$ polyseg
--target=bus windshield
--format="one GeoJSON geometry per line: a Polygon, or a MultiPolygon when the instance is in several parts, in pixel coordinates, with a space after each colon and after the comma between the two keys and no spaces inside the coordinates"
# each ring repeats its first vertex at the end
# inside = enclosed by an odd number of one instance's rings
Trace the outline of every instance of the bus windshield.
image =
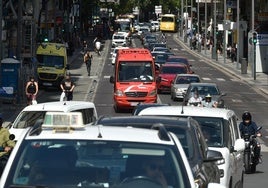
{"type": "Polygon", "coordinates": [[[153,69],[152,62],[140,62],[122,61],[124,62],[119,62],[118,76],[118,80],[121,82],[130,82],[128,81],[137,82],[152,82],[154,79],[154,73],[153,69]]]}

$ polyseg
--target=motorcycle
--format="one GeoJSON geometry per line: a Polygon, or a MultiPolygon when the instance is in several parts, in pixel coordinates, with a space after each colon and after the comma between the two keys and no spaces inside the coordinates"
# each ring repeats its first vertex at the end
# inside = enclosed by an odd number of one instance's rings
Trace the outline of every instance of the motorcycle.
{"type": "Polygon", "coordinates": [[[100,56],[101,54],[100,55],[101,42],[97,41],[95,43],[95,47],[98,55],[100,56]]]}
{"type": "MultiPolygon", "coordinates": [[[[0,157],[0,176],[1,176],[3,171],[5,167],[11,152],[11,151],[5,154],[0,157]]],[[[15,139],[15,135],[14,134],[10,134],[9,139],[9,140],[13,140],[15,139]]],[[[0,152],[4,152],[5,150],[5,148],[1,146],[0,147],[0,152]]]]}
{"type": "MultiPolygon", "coordinates": [[[[256,171],[256,167],[258,163],[259,165],[259,160],[260,156],[255,153],[257,145],[253,143],[255,143],[257,142],[256,137],[257,137],[256,133],[255,135],[244,134],[245,145],[244,156],[244,162],[245,172],[249,174],[250,173],[255,173],[256,171]]],[[[259,132],[259,130],[263,127],[258,127],[257,132],[259,132]]]]}

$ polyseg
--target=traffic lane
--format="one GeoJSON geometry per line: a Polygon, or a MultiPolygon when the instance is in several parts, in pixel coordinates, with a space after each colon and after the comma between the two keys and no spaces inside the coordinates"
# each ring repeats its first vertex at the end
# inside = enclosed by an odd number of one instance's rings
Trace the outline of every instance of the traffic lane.
{"type": "Polygon", "coordinates": [[[268,162],[268,153],[266,152],[264,153],[262,153],[262,155],[263,163],[258,165],[257,165],[256,169],[256,173],[252,174],[245,174],[244,177],[244,188],[261,187],[266,187],[267,185],[268,162]]]}
{"type": "MultiPolygon", "coordinates": [[[[235,76],[223,71],[220,69],[211,65],[198,57],[194,56],[184,49],[176,42],[171,38],[173,37],[168,37],[168,46],[170,46],[175,54],[187,57],[192,67],[196,74],[199,74],[203,82],[213,82],[218,84],[221,90],[228,94],[224,98],[227,107],[234,110],[237,114],[240,117],[245,110],[249,110],[253,115],[254,120],[260,125],[264,127],[262,131],[264,135],[267,135],[268,123],[266,119],[266,113],[268,109],[268,102],[267,97],[257,90],[256,90],[246,83],[236,77],[235,76]]],[[[178,101],[174,102],[170,99],[170,95],[166,94],[159,95],[162,102],[165,103],[178,104],[178,101]]],[[[267,137],[265,136],[261,138],[267,143],[267,137]]]]}

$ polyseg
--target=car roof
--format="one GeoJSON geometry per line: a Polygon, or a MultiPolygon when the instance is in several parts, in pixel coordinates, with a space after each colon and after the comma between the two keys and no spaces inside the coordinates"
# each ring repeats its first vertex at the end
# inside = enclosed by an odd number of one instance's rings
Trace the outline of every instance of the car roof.
{"type": "Polygon", "coordinates": [[[22,111],[64,111],[62,112],[72,111],[77,109],[90,108],[95,108],[95,104],[91,102],[83,101],[67,101],[59,102],[61,101],[57,101],[55,102],[51,102],[39,103],[34,105],[30,105],[24,108],[22,111]]]}
{"type": "Polygon", "coordinates": [[[215,83],[199,82],[201,83],[190,83],[191,86],[217,86],[217,84],[215,83]]]}
{"type": "Polygon", "coordinates": [[[189,76],[194,77],[201,77],[199,75],[195,74],[177,74],[176,77],[184,77],[186,76],[191,77],[189,76]]]}
{"type": "Polygon", "coordinates": [[[181,126],[185,128],[186,127],[187,129],[188,125],[188,118],[183,118],[185,117],[180,118],[176,117],[152,116],[102,116],[104,117],[100,117],[96,122],[96,124],[108,125],[119,126],[123,126],[121,125],[127,126],[140,127],[138,126],[145,127],[152,126],[152,125],[160,123],[164,125],[164,126],[169,125],[181,126]]]}
{"type": "Polygon", "coordinates": [[[174,64],[166,63],[161,65],[164,67],[186,67],[186,65],[184,64],[174,64]]]}
{"type": "Polygon", "coordinates": [[[183,106],[161,106],[159,107],[150,107],[145,109],[141,111],[138,115],[145,115],[174,116],[184,116],[189,117],[187,116],[200,117],[211,117],[227,119],[232,116],[236,114],[235,113],[233,110],[221,108],[209,108],[203,107],[183,106]]]}
{"type": "Polygon", "coordinates": [[[159,131],[157,130],[134,128],[118,127],[112,126],[114,127],[106,126],[99,125],[97,126],[84,126],[83,128],[69,132],[63,132],[56,134],[54,129],[50,128],[43,128],[38,135],[34,131],[30,131],[26,134],[24,139],[28,140],[33,139],[38,139],[40,140],[45,139],[45,140],[52,139],[58,139],[75,140],[79,139],[84,140],[90,140],[113,141],[122,141],[131,142],[150,143],[170,145],[174,145],[173,139],[171,139],[169,133],[168,136],[169,140],[165,139],[161,139],[161,136],[159,136],[159,131]]]}

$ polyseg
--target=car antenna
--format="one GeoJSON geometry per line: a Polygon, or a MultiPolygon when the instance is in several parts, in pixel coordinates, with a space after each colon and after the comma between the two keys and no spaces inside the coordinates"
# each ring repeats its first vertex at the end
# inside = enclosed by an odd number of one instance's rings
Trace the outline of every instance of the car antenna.
{"type": "Polygon", "coordinates": [[[98,133],[98,138],[102,138],[102,135],[100,129],[100,125],[98,125],[98,129],[99,135],[98,133]]]}

